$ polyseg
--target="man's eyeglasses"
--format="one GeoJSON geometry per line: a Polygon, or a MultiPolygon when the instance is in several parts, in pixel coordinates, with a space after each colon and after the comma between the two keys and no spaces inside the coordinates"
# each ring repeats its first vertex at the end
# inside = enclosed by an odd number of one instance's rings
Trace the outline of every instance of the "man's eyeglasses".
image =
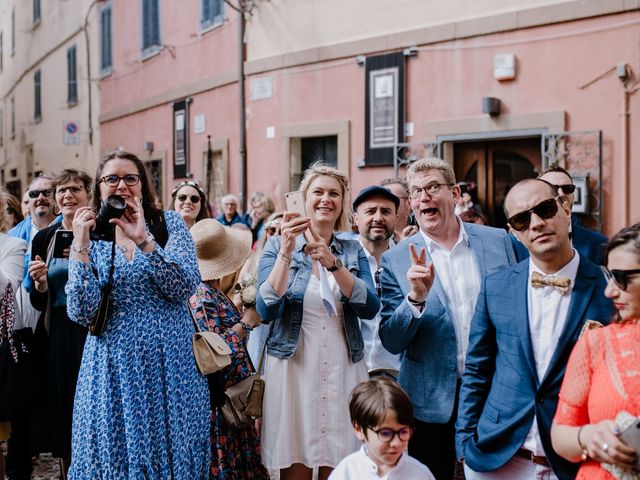
{"type": "Polygon", "coordinates": [[[450,187],[454,184],[444,183],[432,183],[424,187],[411,187],[408,192],[410,199],[419,199],[424,191],[430,196],[434,196],[439,194],[442,187],[450,187]]]}
{"type": "Polygon", "coordinates": [[[370,427],[370,430],[377,434],[379,440],[384,443],[390,443],[396,435],[402,441],[408,441],[412,436],[414,432],[414,429],[410,427],[404,427],[398,430],[394,430],[389,428],[383,428],[376,430],[370,427]]]}
{"type": "Polygon", "coordinates": [[[549,184],[557,191],[558,189],[562,191],[564,195],[572,194],[575,192],[576,186],[573,184],[569,184],[559,185],[549,184]]]}
{"type": "Polygon", "coordinates": [[[177,200],[181,202],[185,202],[188,197],[194,205],[200,202],[200,198],[199,195],[194,195],[188,196],[185,194],[181,194],[177,196],[177,200]]]}
{"type": "Polygon", "coordinates": [[[608,284],[612,280],[622,291],[626,291],[631,276],[640,274],[640,269],[622,270],[616,269],[610,270],[605,267],[601,267],[608,284]]]}
{"type": "Polygon", "coordinates": [[[514,215],[507,220],[508,224],[516,231],[523,231],[529,228],[531,220],[532,213],[535,213],[539,217],[546,220],[551,218],[557,214],[558,210],[557,196],[543,201],[530,209],[518,213],[514,215]]]}
{"type": "Polygon", "coordinates": [[[45,196],[45,197],[49,197],[51,193],[51,189],[44,189],[40,190],[29,190],[28,193],[29,198],[33,199],[37,199],[41,194],[45,196]]]}
{"type": "Polygon", "coordinates": [[[140,179],[140,175],[134,174],[129,174],[124,176],[110,175],[101,178],[100,182],[106,183],[105,184],[110,187],[117,187],[122,179],[124,181],[125,185],[130,186],[134,186],[139,183],[140,179]]]}

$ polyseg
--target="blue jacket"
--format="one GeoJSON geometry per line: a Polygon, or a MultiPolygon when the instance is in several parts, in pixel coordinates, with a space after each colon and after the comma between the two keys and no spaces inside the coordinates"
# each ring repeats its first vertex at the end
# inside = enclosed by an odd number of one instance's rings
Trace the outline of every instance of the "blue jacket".
{"type": "MultiPolygon", "coordinates": [[[[409,243],[415,244],[418,252],[422,246],[427,250],[427,263],[431,260],[423,235],[419,232],[383,254],[381,279],[382,291],[382,317],[379,333],[383,346],[393,354],[404,353],[399,374],[398,381],[408,394],[413,404],[415,417],[422,421],[430,423],[448,423],[453,412],[458,375],[457,368],[457,347],[455,330],[447,300],[437,273],[420,318],[414,318],[406,299],[410,289],[406,276],[411,264],[409,243]]],[[[516,263],[510,240],[504,230],[468,223],[463,225],[468,235],[469,243],[482,276],[516,263]]]]}
{"type": "MultiPolygon", "coordinates": [[[[294,355],[296,351],[302,320],[304,295],[312,273],[312,263],[310,258],[304,254],[305,239],[301,234],[296,241],[296,246],[292,256],[286,293],[281,297],[274,291],[268,281],[268,277],[271,272],[280,248],[280,236],[272,237],[265,247],[259,263],[258,278],[258,294],[255,307],[265,323],[273,322],[267,341],[267,352],[276,358],[287,359],[294,355]]],[[[375,292],[366,255],[358,241],[343,240],[334,236],[330,246],[334,254],[341,259],[344,265],[356,278],[350,299],[342,297],[346,338],[351,360],[355,363],[364,358],[364,347],[358,317],[367,319],[374,318],[380,307],[380,302],[375,292]]]]}
{"type": "MultiPolygon", "coordinates": [[[[606,236],[596,231],[590,229],[583,226],[580,220],[574,215],[572,215],[572,243],[574,247],[582,256],[586,257],[594,263],[600,265],[604,265],[604,248],[608,241],[606,236]]],[[[516,253],[517,260],[521,261],[529,257],[529,253],[525,246],[520,243],[515,236],[511,235],[516,253]]]]}
{"type": "MultiPolygon", "coordinates": [[[[27,242],[28,248],[25,257],[25,272],[23,282],[24,288],[29,292],[33,289],[33,281],[29,275],[28,269],[31,255],[31,247],[32,217],[29,215],[19,223],[9,230],[8,235],[22,239],[27,242]]],[[[50,225],[50,226],[62,221],[62,216],[58,215],[50,225]]]]}
{"type": "Polygon", "coordinates": [[[465,371],[462,382],[456,430],[456,447],[458,458],[462,457],[473,470],[481,472],[493,471],[507,463],[523,445],[535,416],[544,451],[556,475],[562,480],[574,479],[579,466],[563,459],[554,452],[550,439],[550,428],[557,406],[558,396],[568,359],[585,321],[589,319],[608,324],[613,313],[612,302],[603,296],[606,282],[598,266],[581,256],[565,325],[546,373],[542,381],[538,379],[528,320],[528,296],[529,260],[524,261],[512,267],[487,276],[483,283],[472,322],[465,371]]]}

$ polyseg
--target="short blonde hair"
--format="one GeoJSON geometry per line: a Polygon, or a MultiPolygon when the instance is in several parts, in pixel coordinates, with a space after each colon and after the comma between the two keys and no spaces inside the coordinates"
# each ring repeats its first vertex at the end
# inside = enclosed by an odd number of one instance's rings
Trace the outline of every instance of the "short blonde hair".
{"type": "Polygon", "coordinates": [[[349,217],[350,213],[349,188],[349,181],[347,175],[333,167],[322,163],[314,163],[305,172],[299,188],[303,193],[305,200],[312,181],[321,176],[328,176],[337,180],[340,185],[342,192],[342,201],[341,210],[334,228],[335,231],[346,231],[350,228],[349,217]]]}
{"type": "Polygon", "coordinates": [[[448,163],[441,159],[436,157],[430,157],[426,158],[420,159],[411,164],[406,174],[407,182],[410,186],[412,177],[417,174],[427,172],[433,170],[439,171],[443,176],[445,182],[452,185],[456,184],[455,174],[453,168],[448,163]]]}

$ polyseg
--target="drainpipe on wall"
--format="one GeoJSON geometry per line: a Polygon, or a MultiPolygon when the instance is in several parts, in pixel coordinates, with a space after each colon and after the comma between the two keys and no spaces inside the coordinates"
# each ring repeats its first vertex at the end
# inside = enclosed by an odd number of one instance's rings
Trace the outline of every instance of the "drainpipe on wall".
{"type": "Polygon", "coordinates": [[[89,16],[94,6],[105,0],[94,0],[90,5],[85,16],[84,22],[82,27],[84,32],[87,64],[87,94],[88,116],[88,133],[89,145],[93,146],[93,135],[92,112],[92,88],[91,67],[90,46],[90,42],[88,28],[89,16]]]}
{"type": "Polygon", "coordinates": [[[630,168],[629,163],[629,119],[630,115],[629,108],[629,92],[624,88],[622,96],[622,106],[621,119],[622,123],[621,128],[621,148],[623,180],[623,187],[622,191],[623,199],[623,217],[625,226],[629,224],[630,213],[629,194],[629,172],[630,168]]]}
{"type": "Polygon", "coordinates": [[[245,102],[244,68],[245,54],[244,34],[245,30],[244,2],[240,2],[240,7],[238,10],[239,19],[238,34],[238,65],[239,111],[239,145],[240,167],[240,202],[244,213],[247,211],[247,169],[246,146],[245,102]]]}

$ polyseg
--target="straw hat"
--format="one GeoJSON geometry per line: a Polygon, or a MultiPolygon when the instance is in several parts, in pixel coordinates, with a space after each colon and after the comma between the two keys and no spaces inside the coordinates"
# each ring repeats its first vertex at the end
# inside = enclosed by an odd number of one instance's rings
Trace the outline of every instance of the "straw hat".
{"type": "Polygon", "coordinates": [[[195,244],[199,270],[203,281],[214,280],[237,271],[241,268],[251,252],[252,240],[251,232],[243,230],[226,227],[212,217],[198,221],[190,230],[195,244]]]}

